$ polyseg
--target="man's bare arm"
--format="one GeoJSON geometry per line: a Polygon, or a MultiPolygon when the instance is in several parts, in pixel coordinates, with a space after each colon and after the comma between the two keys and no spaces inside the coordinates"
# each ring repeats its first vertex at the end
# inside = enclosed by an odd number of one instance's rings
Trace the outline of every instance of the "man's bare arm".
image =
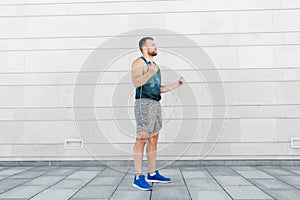
{"type": "Polygon", "coordinates": [[[143,60],[139,59],[138,59],[134,61],[132,65],[132,70],[131,75],[132,73],[132,79],[134,87],[136,87],[136,88],[145,84],[151,77],[151,76],[157,72],[157,69],[153,68],[154,67],[149,67],[149,71],[144,74],[143,73],[144,69],[143,71],[145,65],[143,60]]]}
{"type": "Polygon", "coordinates": [[[161,93],[165,93],[170,91],[178,87],[183,84],[183,79],[181,76],[180,80],[175,83],[171,85],[161,85],[160,89],[161,93]]]}

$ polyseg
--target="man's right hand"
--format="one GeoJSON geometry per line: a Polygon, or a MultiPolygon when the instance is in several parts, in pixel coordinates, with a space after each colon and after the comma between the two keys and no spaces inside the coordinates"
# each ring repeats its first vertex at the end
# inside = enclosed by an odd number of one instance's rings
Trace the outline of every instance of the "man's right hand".
{"type": "Polygon", "coordinates": [[[158,66],[152,62],[149,67],[149,71],[151,74],[152,75],[156,74],[158,70],[158,66]]]}

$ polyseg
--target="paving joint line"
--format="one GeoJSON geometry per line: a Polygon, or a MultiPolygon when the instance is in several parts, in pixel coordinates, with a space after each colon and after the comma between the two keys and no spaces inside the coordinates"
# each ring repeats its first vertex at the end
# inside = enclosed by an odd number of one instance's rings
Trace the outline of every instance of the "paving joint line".
{"type": "Polygon", "coordinates": [[[184,176],[183,175],[181,168],[179,168],[179,170],[183,179],[184,183],[189,195],[190,199],[192,200],[191,194],[188,187],[184,176]]]}
{"type": "Polygon", "coordinates": [[[66,176],[62,179],[56,182],[43,190],[34,195],[29,198],[30,199],[34,198],[34,197],[43,192],[50,188],[56,184],[57,184],[62,181],[65,180],[65,179],[78,171],[84,167],[82,167],[74,171],[70,174],[67,176],[66,176]]]}
{"type": "MultiPolygon", "coordinates": [[[[97,175],[92,178],[85,184],[81,187],[73,194],[68,198],[68,200],[71,199],[81,190],[92,181],[101,173],[108,167],[104,167],[101,171],[97,173],[97,175]]],[[[84,165],[82,168],[85,167],[84,165]]]]}
{"type": "MultiPolygon", "coordinates": [[[[251,178],[247,178],[241,174],[237,171],[233,169],[230,167],[230,168],[236,172],[241,176],[247,180],[252,184],[254,185],[252,186],[254,186],[263,192],[268,195],[275,200],[277,199],[275,197],[264,190],[252,181],[251,182],[251,178]]],[[[256,170],[260,171],[260,169],[255,166],[251,166],[254,167],[256,170]]],[[[267,174],[273,177],[275,180],[276,178],[269,174],[267,174]]],[[[255,170],[250,170],[253,171],[255,170]]],[[[271,179],[270,177],[269,179],[271,179]]]]}
{"type": "Polygon", "coordinates": [[[125,178],[128,173],[129,169],[129,167],[126,172],[123,176],[121,180],[113,192],[108,199],[111,199],[114,194],[117,190],[122,182],[125,178]]]}
{"type": "Polygon", "coordinates": [[[208,169],[207,171],[207,167],[203,167],[205,168],[205,172],[206,170],[207,172],[216,182],[228,196],[233,200],[235,199],[229,194],[230,193],[225,190],[225,189],[216,179],[209,171],[208,169]]]}
{"type": "MultiPolygon", "coordinates": [[[[262,169],[260,170],[267,174],[273,177],[277,180],[286,184],[292,187],[297,190],[298,190],[300,189],[294,186],[295,185],[289,184],[289,183],[285,181],[280,179],[266,171],[262,169]]],[[[299,176],[298,173],[297,175],[299,176]]],[[[289,176],[288,174],[287,176],[289,176]]]]}
{"type": "MultiPolygon", "coordinates": [[[[18,175],[25,172],[28,172],[33,169],[37,167],[31,167],[31,168],[20,172],[15,174],[13,174],[3,179],[1,179],[1,181],[9,178],[13,176],[18,175]]],[[[0,192],[0,194],[2,194],[19,186],[30,181],[31,180],[33,179],[29,179],[29,180],[15,186],[9,189],[2,192],[0,192]]],[[[9,169],[11,169],[11,167],[6,168],[9,169]]]]}

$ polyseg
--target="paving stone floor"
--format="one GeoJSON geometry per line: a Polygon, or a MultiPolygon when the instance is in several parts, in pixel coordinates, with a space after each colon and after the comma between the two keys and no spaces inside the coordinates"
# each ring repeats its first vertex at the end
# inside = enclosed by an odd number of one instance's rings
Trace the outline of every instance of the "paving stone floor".
{"type": "Polygon", "coordinates": [[[300,200],[300,166],[205,166],[193,167],[189,166],[171,167],[165,168],[160,170],[161,174],[172,178],[173,182],[169,184],[153,184],[153,191],[140,191],[132,187],[133,175],[128,169],[118,170],[103,166],[30,166],[14,167],[0,166],[0,199],[17,199],[48,200],[70,199],[75,200],[102,199],[133,200],[138,199],[169,200],[180,199],[178,200],[190,199],[219,200],[242,199],[250,199],[254,200],[263,199],[294,200],[300,200]]]}

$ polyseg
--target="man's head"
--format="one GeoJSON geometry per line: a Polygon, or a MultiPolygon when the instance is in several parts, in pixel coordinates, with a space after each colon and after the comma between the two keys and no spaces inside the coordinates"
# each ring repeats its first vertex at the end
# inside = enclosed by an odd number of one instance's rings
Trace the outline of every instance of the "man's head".
{"type": "Polygon", "coordinates": [[[143,55],[147,54],[151,56],[156,56],[157,54],[157,47],[155,43],[154,44],[154,39],[151,37],[146,37],[142,38],[139,42],[139,46],[140,50],[141,51],[143,55]]]}

